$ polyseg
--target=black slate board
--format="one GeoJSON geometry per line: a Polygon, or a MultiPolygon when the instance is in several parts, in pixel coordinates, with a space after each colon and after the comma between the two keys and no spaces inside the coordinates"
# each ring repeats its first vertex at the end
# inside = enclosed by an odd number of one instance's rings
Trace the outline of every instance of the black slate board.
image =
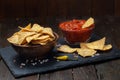
{"type": "MultiPolygon", "coordinates": [[[[120,58],[120,50],[116,48],[113,45],[113,48],[111,50],[103,52],[99,52],[100,55],[95,55],[94,57],[90,57],[84,58],[79,56],[78,59],[79,60],[65,61],[58,61],[53,58],[53,56],[64,55],[68,55],[71,59],[73,58],[73,54],[66,54],[55,51],[57,50],[55,48],[51,53],[50,51],[51,56],[44,58],[46,59],[40,60],[36,58],[34,59],[29,59],[29,60],[18,55],[10,45],[9,47],[7,47],[0,49],[0,54],[5,63],[11,72],[14,76],[16,78],[30,75],[35,74],[41,73],[45,73],[58,70],[70,68],[77,66],[84,65],[84,64],[88,64],[96,62],[104,61],[113,59],[118,58],[120,58]]],[[[65,39],[61,38],[58,40],[58,44],[68,44],[63,40],[65,39]]],[[[89,40],[92,41],[99,39],[99,38],[101,38],[95,35],[92,35],[91,39],[89,40]]],[[[75,46],[77,45],[73,46],[75,45],[71,45],[69,46],[76,47],[79,45],[75,46]]]]}

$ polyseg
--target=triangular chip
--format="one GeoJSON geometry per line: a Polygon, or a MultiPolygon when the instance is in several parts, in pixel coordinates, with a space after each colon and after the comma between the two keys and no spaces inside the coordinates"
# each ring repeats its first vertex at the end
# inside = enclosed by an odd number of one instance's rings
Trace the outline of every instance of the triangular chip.
{"type": "Polygon", "coordinates": [[[19,39],[18,40],[18,44],[20,45],[26,43],[26,37],[30,36],[31,35],[35,34],[35,32],[19,32],[18,35],[19,39]]]}
{"type": "Polygon", "coordinates": [[[21,30],[19,31],[23,32],[28,31],[32,31],[30,30],[31,28],[31,23],[30,23],[24,28],[19,26],[19,27],[21,30]]]}
{"type": "Polygon", "coordinates": [[[42,35],[36,38],[33,39],[35,40],[44,40],[50,37],[49,35],[42,35]]]}
{"type": "Polygon", "coordinates": [[[33,40],[39,37],[41,34],[33,34],[35,35],[31,35],[27,37],[26,38],[27,43],[29,43],[33,40]]]}
{"type": "Polygon", "coordinates": [[[98,51],[96,51],[92,49],[78,48],[80,49],[77,49],[78,54],[83,57],[92,56],[97,52],[98,51]]]}
{"type": "Polygon", "coordinates": [[[89,43],[86,43],[86,46],[91,49],[102,50],[104,46],[105,42],[106,37],[105,39],[105,37],[99,40],[94,41],[89,43]]]}
{"type": "Polygon", "coordinates": [[[42,27],[38,24],[34,24],[32,28],[31,29],[32,31],[39,32],[43,31],[44,28],[42,27]]]}
{"type": "Polygon", "coordinates": [[[90,25],[94,24],[94,19],[90,17],[82,26],[82,28],[86,28],[92,26],[90,25]]]}
{"type": "Polygon", "coordinates": [[[72,48],[67,45],[63,45],[58,48],[56,49],[59,51],[68,53],[72,53],[76,51],[76,48],[72,48]]]}
{"type": "Polygon", "coordinates": [[[41,32],[44,34],[47,34],[54,38],[55,38],[55,37],[51,28],[47,27],[48,28],[43,28],[45,29],[41,32]]]}
{"type": "Polygon", "coordinates": [[[7,39],[10,43],[17,44],[18,44],[18,41],[19,37],[16,33],[16,35],[14,35],[7,39]]]}

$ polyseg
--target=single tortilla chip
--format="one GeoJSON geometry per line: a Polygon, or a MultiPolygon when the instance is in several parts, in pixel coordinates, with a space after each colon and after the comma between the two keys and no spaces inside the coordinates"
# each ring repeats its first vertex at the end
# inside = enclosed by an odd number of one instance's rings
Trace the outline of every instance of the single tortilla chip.
{"type": "Polygon", "coordinates": [[[19,26],[20,30],[21,28],[20,32],[32,31],[31,30],[31,23],[30,23],[24,28],[19,26]]]}
{"type": "Polygon", "coordinates": [[[19,37],[16,33],[16,35],[14,35],[7,39],[10,43],[17,44],[18,42],[19,37]]]}
{"type": "Polygon", "coordinates": [[[55,38],[55,37],[51,28],[47,27],[48,28],[43,28],[45,29],[41,32],[44,34],[47,34],[54,38],[55,38]]]}
{"type": "Polygon", "coordinates": [[[44,28],[42,27],[38,24],[34,24],[32,28],[31,29],[32,31],[39,32],[43,31],[44,28]]]}
{"type": "Polygon", "coordinates": [[[72,53],[76,51],[76,48],[72,48],[67,45],[63,45],[58,48],[56,49],[59,51],[67,53],[72,53]]]}
{"type": "Polygon", "coordinates": [[[33,39],[34,40],[44,40],[50,37],[49,35],[42,35],[38,37],[33,39]]]}
{"type": "Polygon", "coordinates": [[[98,51],[96,51],[92,49],[78,48],[80,49],[77,49],[78,54],[83,57],[92,56],[97,52],[98,51]]]}
{"type": "Polygon", "coordinates": [[[104,46],[105,42],[105,39],[107,38],[103,37],[102,39],[98,40],[88,43],[86,43],[86,46],[91,49],[102,50],[104,46]]]}
{"type": "Polygon", "coordinates": [[[26,37],[30,36],[31,35],[35,34],[35,32],[19,32],[18,35],[18,44],[21,45],[26,43],[26,37]]]}
{"type": "Polygon", "coordinates": [[[82,26],[82,28],[86,28],[92,26],[90,25],[94,24],[94,19],[90,17],[82,26]]]}
{"type": "Polygon", "coordinates": [[[41,34],[33,34],[35,35],[31,35],[27,37],[26,38],[27,43],[29,43],[33,40],[39,37],[41,34]]]}

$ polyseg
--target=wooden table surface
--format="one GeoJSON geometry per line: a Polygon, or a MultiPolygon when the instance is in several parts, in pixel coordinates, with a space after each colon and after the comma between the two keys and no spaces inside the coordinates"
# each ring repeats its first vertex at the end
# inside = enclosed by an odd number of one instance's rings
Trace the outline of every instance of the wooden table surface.
{"type": "MultiPolygon", "coordinates": [[[[24,77],[17,79],[15,79],[6,66],[3,61],[2,59],[0,62],[0,80],[120,80],[120,59],[113,59],[115,60],[110,60],[110,61],[93,64],[86,65],[73,68],[57,71],[44,74],[40,74],[24,77]]],[[[18,26],[24,26],[28,24],[29,23],[36,23],[40,24],[44,26],[51,26],[55,32],[57,32],[61,37],[61,33],[58,28],[58,24],[63,21],[75,18],[82,19],[82,17],[63,18],[58,18],[52,17],[54,18],[49,18],[43,21],[38,18],[26,18],[18,19],[20,18],[12,19],[4,19],[0,20],[0,48],[7,47],[5,46],[11,45],[6,41],[7,37],[8,37],[16,31],[18,30],[18,26]]],[[[95,19],[95,24],[96,28],[95,29],[95,33],[101,36],[106,36],[108,40],[109,39],[112,44],[115,44],[120,50],[120,17],[104,16],[106,17],[94,17],[95,19]]],[[[84,19],[87,19],[89,17],[84,17],[84,19]]],[[[8,55],[9,57],[9,54],[8,55]]]]}

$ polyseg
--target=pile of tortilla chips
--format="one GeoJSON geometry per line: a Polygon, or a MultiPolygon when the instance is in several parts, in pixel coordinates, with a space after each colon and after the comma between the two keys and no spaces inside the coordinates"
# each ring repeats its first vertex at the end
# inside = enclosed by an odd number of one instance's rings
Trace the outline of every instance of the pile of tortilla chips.
{"type": "Polygon", "coordinates": [[[55,37],[51,28],[47,27],[43,27],[38,24],[33,24],[33,26],[30,25],[32,24],[28,24],[25,28],[21,27],[19,27],[20,29],[21,30],[15,33],[9,38],[7,40],[11,43],[19,45],[35,44],[45,45],[49,42],[54,40],[55,38],[55,37]]]}
{"type": "Polygon", "coordinates": [[[97,53],[97,50],[103,51],[110,50],[112,47],[112,45],[110,44],[105,45],[105,41],[106,39],[104,36],[103,38],[89,43],[80,43],[80,48],[72,48],[67,45],[63,45],[56,49],[59,51],[67,53],[71,53],[76,52],[81,56],[83,57],[92,56],[96,53],[97,53]]]}

